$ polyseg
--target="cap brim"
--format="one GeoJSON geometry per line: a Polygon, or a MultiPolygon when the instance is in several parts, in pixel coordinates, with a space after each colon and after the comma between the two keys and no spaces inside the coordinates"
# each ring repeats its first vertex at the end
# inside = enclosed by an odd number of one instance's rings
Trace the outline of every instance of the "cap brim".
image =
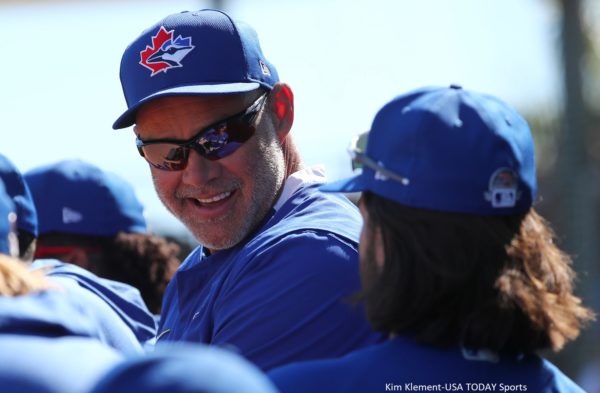
{"type": "Polygon", "coordinates": [[[364,176],[358,175],[353,177],[336,181],[335,182],[327,183],[319,187],[319,190],[323,192],[341,192],[345,193],[360,192],[365,190],[366,186],[364,176]]]}
{"type": "Polygon", "coordinates": [[[123,113],[113,124],[113,129],[120,129],[132,126],[135,122],[136,113],[140,106],[152,100],[160,97],[171,96],[208,95],[232,94],[249,92],[257,89],[262,86],[257,82],[241,82],[239,83],[215,84],[184,86],[163,90],[150,95],[140,100],[123,113]]]}

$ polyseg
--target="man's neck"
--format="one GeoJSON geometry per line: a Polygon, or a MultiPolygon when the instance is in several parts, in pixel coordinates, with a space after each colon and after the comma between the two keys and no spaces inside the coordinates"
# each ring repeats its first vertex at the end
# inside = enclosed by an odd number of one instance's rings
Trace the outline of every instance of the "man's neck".
{"type": "Polygon", "coordinates": [[[304,165],[301,159],[299,152],[291,138],[287,137],[282,144],[282,148],[284,156],[285,166],[286,170],[285,171],[284,181],[292,174],[304,168],[304,165]]]}

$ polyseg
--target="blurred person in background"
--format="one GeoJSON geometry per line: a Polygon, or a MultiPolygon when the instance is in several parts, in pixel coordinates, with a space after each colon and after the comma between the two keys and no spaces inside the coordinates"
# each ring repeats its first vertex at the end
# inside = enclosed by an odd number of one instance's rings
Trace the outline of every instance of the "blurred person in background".
{"type": "Polygon", "coordinates": [[[119,177],[96,166],[81,160],[65,160],[29,170],[24,177],[31,188],[39,219],[39,235],[35,258],[55,258],[81,267],[101,277],[129,284],[139,290],[146,304],[153,314],[160,314],[163,292],[180,263],[178,258],[179,246],[175,243],[158,236],[148,233],[142,207],[131,185],[119,177]]]}
{"type": "Polygon", "coordinates": [[[185,224],[201,245],[184,262],[167,288],[159,330],[158,341],[187,341],[234,347],[261,368],[266,369],[296,360],[338,356],[382,339],[368,325],[361,309],[353,307],[344,299],[359,287],[357,245],[361,217],[346,197],[319,193],[316,187],[325,181],[323,168],[304,166],[290,134],[294,116],[293,94],[289,86],[279,81],[276,69],[262,54],[256,32],[249,26],[216,9],[172,14],[147,29],[126,48],[121,63],[121,81],[128,108],[114,123],[113,128],[119,129],[135,125],[137,151],[147,160],[158,195],[165,206],[185,224]]]}
{"type": "Polygon", "coordinates": [[[128,283],[102,277],[104,275],[141,284],[155,307],[155,312],[160,312],[160,298],[168,280],[179,263],[174,256],[178,248],[161,240],[155,240],[147,234],[142,205],[138,201],[131,186],[119,177],[81,160],[64,160],[59,162],[32,169],[24,175],[33,197],[38,216],[38,242],[32,269],[45,269],[47,275],[78,296],[85,296],[98,311],[102,323],[112,345],[120,348],[127,347],[127,352],[154,338],[156,331],[155,317],[144,302],[139,289],[128,283]]]}
{"type": "Polygon", "coordinates": [[[137,198],[131,185],[121,178],[96,166],[81,160],[65,160],[29,170],[25,176],[32,192],[39,219],[39,235],[35,258],[54,258],[79,266],[101,277],[125,283],[137,288],[149,309],[155,314],[160,314],[162,298],[166,286],[180,263],[178,259],[179,245],[148,233],[142,206],[137,198]]]}
{"type": "Polygon", "coordinates": [[[143,299],[151,312],[156,315],[160,315],[164,292],[168,284],[181,262],[178,257],[180,247],[174,242],[168,241],[163,237],[145,233],[118,233],[113,241],[102,243],[102,261],[96,265],[95,272],[98,276],[126,283],[140,290],[143,299]]]}
{"type": "Polygon", "coordinates": [[[583,325],[594,317],[573,292],[574,273],[570,258],[554,244],[551,227],[532,207],[537,192],[533,140],[527,123],[514,109],[495,97],[464,90],[458,85],[447,88],[422,88],[396,97],[377,113],[369,133],[359,137],[351,150],[354,165],[362,166],[362,172],[356,176],[320,187],[325,192],[363,192],[359,205],[364,221],[360,242],[360,258],[363,286],[358,298],[365,302],[368,318],[374,328],[387,334],[388,342],[354,352],[342,358],[293,364],[275,370],[269,375],[282,392],[342,391],[359,392],[414,390],[458,391],[481,390],[547,392],[583,392],[577,385],[538,353],[548,349],[558,351],[577,337],[583,325]]]}
{"type": "Polygon", "coordinates": [[[36,245],[37,231],[37,215],[30,191],[22,176],[21,172],[17,168],[6,156],[0,154],[0,180],[2,180],[6,188],[6,192],[15,205],[17,217],[17,233],[19,245],[19,258],[26,262],[32,262],[36,245]]]}
{"type": "Polygon", "coordinates": [[[5,194],[3,184],[0,179],[0,384],[2,392],[19,393],[82,393],[94,386],[103,374],[120,360],[121,356],[114,350],[105,346],[99,340],[101,335],[93,317],[88,312],[87,304],[80,302],[54,286],[39,272],[30,272],[21,261],[10,256],[17,248],[13,217],[16,209],[11,199],[5,194]]]}

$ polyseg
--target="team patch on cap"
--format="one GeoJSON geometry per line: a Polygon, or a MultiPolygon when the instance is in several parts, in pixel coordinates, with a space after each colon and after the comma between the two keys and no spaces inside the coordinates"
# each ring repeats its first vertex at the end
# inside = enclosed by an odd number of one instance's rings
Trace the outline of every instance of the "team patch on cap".
{"type": "Polygon", "coordinates": [[[520,196],[518,189],[518,176],[512,169],[506,168],[500,168],[494,172],[490,178],[489,189],[485,194],[486,200],[490,201],[493,208],[510,208],[515,206],[520,196]]]}
{"type": "Polygon", "coordinates": [[[181,62],[194,47],[192,44],[191,37],[183,37],[180,35],[173,39],[174,34],[174,30],[167,31],[162,25],[156,35],[152,37],[152,46],[147,46],[144,50],[140,52],[140,64],[152,71],[151,77],[161,72],[165,72],[172,68],[182,67],[181,62]]]}

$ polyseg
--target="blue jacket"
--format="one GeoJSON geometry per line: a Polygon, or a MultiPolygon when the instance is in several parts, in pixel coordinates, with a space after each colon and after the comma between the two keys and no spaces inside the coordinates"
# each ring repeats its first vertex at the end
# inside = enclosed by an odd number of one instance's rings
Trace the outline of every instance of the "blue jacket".
{"type": "Polygon", "coordinates": [[[348,298],[360,288],[357,243],[362,220],[356,208],[345,196],[320,193],[316,185],[300,186],[277,210],[272,210],[258,230],[245,241],[232,248],[205,256],[202,247],[197,248],[182,264],[166,290],[158,340],[199,342],[233,348],[264,370],[289,362],[342,355],[355,349],[381,341],[381,335],[371,330],[361,308],[353,306],[348,298]]]}

